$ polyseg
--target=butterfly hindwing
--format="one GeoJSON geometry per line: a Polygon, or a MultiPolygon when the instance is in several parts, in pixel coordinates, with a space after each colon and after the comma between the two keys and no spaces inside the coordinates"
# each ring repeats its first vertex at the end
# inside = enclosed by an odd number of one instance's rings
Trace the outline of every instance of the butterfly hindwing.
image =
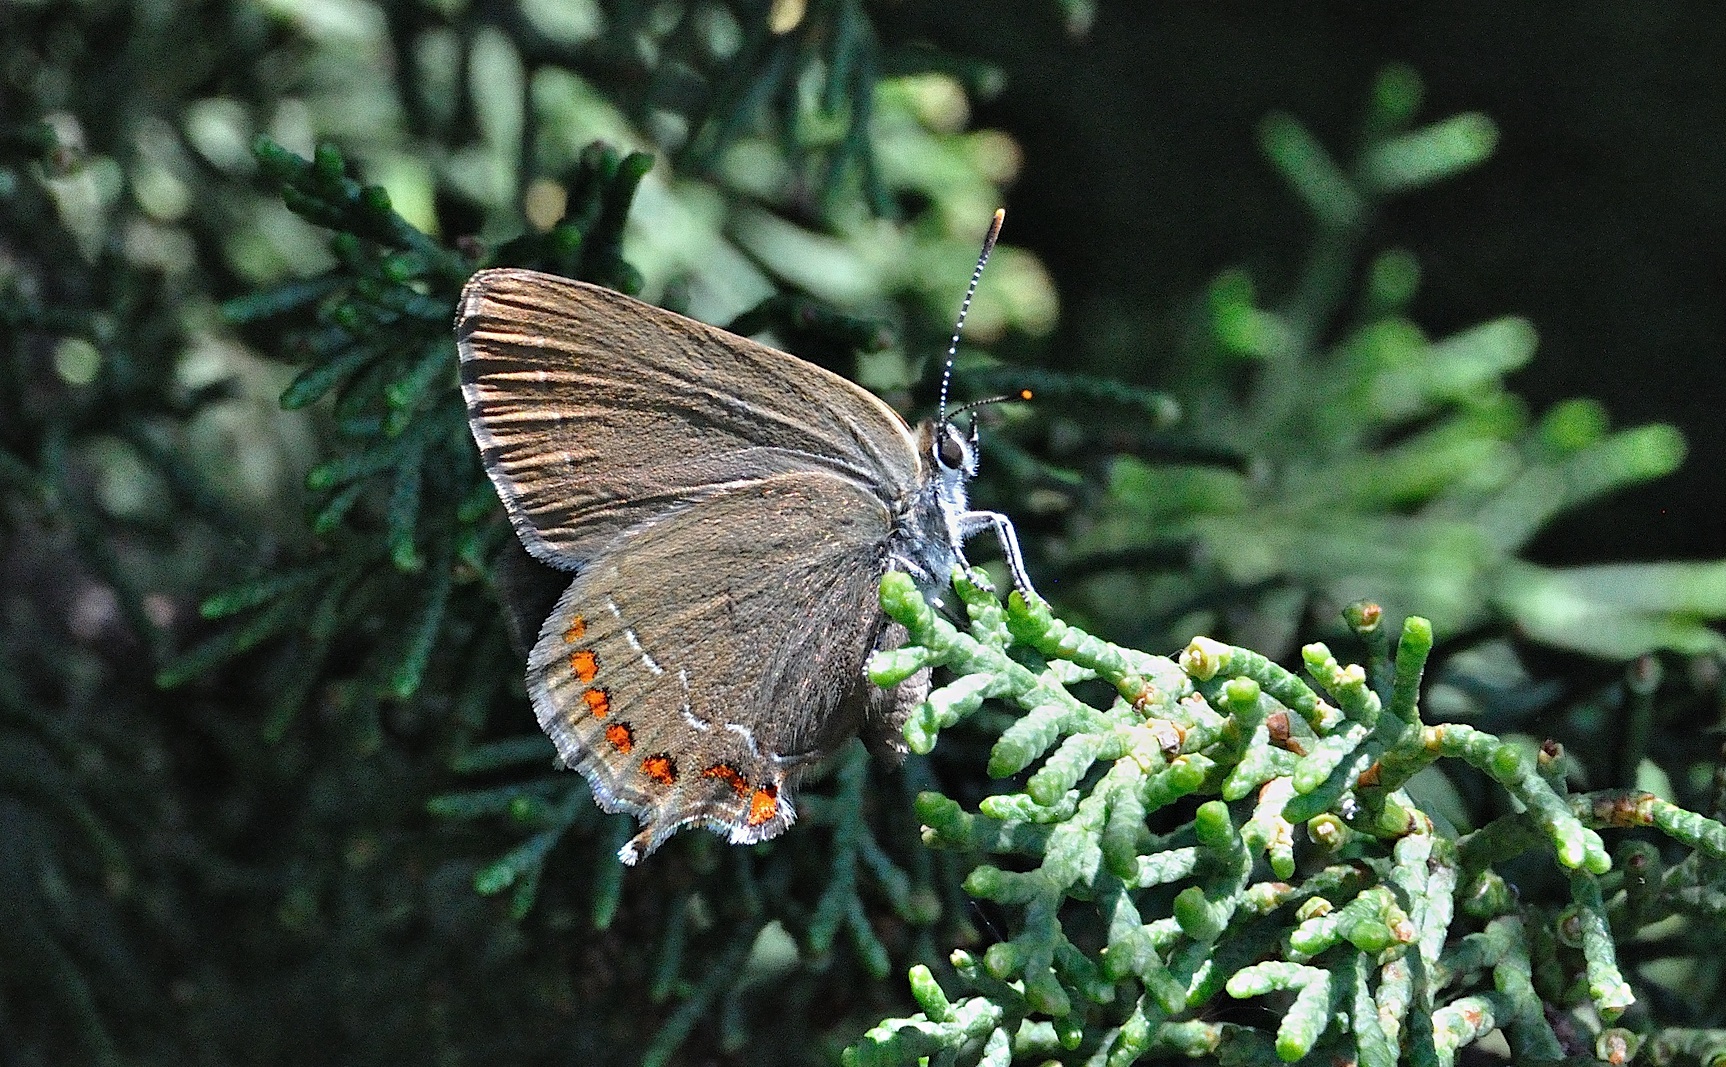
{"type": "Polygon", "coordinates": [[[768,477],[650,520],[614,537],[570,585],[545,623],[529,659],[528,684],[540,721],[566,761],[587,776],[602,807],[637,815],[643,830],[622,852],[633,863],[683,826],[702,823],[744,843],[776,836],[794,819],[791,794],[801,772],[856,731],[866,718],[902,719],[901,702],[866,685],[863,663],[887,625],[876,598],[893,517],[875,496],[834,475],[808,471],[768,477]]]}

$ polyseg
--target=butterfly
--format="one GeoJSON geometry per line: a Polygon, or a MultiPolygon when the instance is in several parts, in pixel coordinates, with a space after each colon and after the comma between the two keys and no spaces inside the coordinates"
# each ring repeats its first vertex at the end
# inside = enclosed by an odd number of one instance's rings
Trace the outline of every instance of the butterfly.
{"type": "MultiPolygon", "coordinates": [[[[836,374],[787,354],[600,287],[519,268],[478,272],[461,295],[456,331],[468,418],[485,467],[525,552],[561,574],[563,585],[528,650],[526,684],[539,721],[565,763],[585,776],[600,808],[636,816],[640,830],[618,853],[633,865],[685,826],[705,826],[741,844],[781,834],[795,819],[793,792],[800,777],[855,734],[880,755],[903,756],[903,721],[928,692],[927,671],[887,691],[869,685],[863,668],[870,653],[905,639],[878,604],[877,583],[890,568],[902,569],[933,593],[966,563],[962,544],[978,531],[995,530],[1019,588],[1030,590],[1011,522],[996,512],[970,510],[965,489],[977,466],[975,426],[967,436],[945,415],[913,427],[880,399],[836,374]]],[[[1000,229],[997,212],[982,259],[1000,229]]]]}

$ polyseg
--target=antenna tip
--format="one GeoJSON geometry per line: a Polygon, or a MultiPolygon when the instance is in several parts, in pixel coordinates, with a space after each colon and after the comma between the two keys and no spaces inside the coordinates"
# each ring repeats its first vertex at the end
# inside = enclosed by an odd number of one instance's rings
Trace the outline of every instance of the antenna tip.
{"type": "Polygon", "coordinates": [[[1033,392],[1029,389],[1020,389],[1017,395],[1017,399],[1024,401],[1029,401],[1033,399],[1033,392]]]}
{"type": "Polygon", "coordinates": [[[984,239],[981,255],[978,264],[978,272],[980,272],[995,244],[1004,223],[1005,209],[1000,207],[994,214],[984,239]]]}

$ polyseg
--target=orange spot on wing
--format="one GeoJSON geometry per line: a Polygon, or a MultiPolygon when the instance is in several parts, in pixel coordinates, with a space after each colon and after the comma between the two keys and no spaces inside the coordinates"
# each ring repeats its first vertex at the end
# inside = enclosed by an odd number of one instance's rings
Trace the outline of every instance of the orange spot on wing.
{"type": "Polygon", "coordinates": [[[675,763],[667,753],[660,753],[647,757],[642,761],[641,770],[649,779],[660,785],[667,786],[674,784],[677,779],[677,773],[675,763]]]}
{"type": "Polygon", "coordinates": [[[586,633],[586,625],[585,620],[582,616],[578,615],[573,617],[563,636],[565,643],[573,643],[582,639],[586,633]]]}
{"type": "Polygon", "coordinates": [[[602,688],[592,688],[585,691],[582,695],[582,699],[595,718],[603,718],[609,713],[609,697],[607,691],[602,688]]]}
{"type": "Polygon", "coordinates": [[[777,788],[771,784],[755,789],[750,796],[746,821],[749,826],[760,826],[772,820],[777,812],[777,788]]]}
{"type": "Polygon", "coordinates": [[[607,726],[604,732],[607,740],[620,752],[626,754],[630,752],[633,746],[633,732],[630,726],[624,723],[614,723],[607,726]]]}
{"type": "Polygon", "coordinates": [[[597,657],[591,650],[583,649],[573,653],[570,658],[571,667],[577,679],[584,684],[591,683],[597,675],[598,668],[597,657]]]}
{"type": "Polygon", "coordinates": [[[739,797],[745,796],[748,791],[747,783],[739,771],[729,764],[719,763],[708,767],[701,772],[701,777],[719,779],[729,786],[739,797]]]}

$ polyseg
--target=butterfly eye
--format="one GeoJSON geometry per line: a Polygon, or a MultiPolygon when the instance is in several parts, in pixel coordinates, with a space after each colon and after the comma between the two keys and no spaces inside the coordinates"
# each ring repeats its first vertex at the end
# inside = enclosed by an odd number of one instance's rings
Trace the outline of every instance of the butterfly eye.
{"type": "Polygon", "coordinates": [[[964,469],[967,461],[967,450],[964,442],[956,428],[946,424],[942,429],[941,435],[936,447],[936,458],[942,467],[952,470],[964,469]]]}

